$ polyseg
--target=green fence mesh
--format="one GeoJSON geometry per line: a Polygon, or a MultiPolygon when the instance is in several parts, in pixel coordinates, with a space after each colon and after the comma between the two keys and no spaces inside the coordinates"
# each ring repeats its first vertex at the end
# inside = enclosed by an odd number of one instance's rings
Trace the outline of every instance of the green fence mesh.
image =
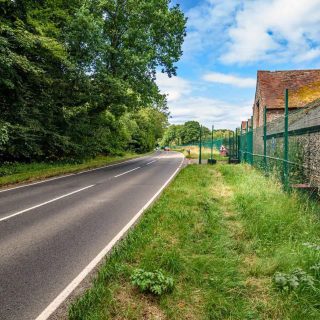
{"type": "Polygon", "coordinates": [[[292,110],[288,109],[288,114],[279,115],[272,121],[266,123],[267,115],[267,110],[264,121],[264,126],[253,128],[251,122],[247,123],[246,128],[242,128],[239,137],[239,155],[240,161],[248,163],[264,171],[268,174],[274,175],[283,182],[285,188],[313,189],[318,190],[320,183],[320,100],[298,110],[292,110]]]}

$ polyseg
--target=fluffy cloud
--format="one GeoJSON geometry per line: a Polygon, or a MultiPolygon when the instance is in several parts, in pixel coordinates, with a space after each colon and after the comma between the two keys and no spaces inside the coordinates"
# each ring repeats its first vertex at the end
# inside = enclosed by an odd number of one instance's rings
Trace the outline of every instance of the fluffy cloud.
{"type": "Polygon", "coordinates": [[[222,73],[214,72],[210,72],[212,73],[205,74],[203,78],[205,81],[217,83],[227,84],[242,88],[250,88],[255,87],[256,83],[256,79],[252,78],[243,77],[239,77],[222,73]]]}
{"type": "Polygon", "coordinates": [[[221,0],[204,0],[202,4],[194,7],[187,12],[188,22],[188,31],[184,46],[184,51],[187,57],[189,57],[195,54],[200,53],[209,49],[213,50],[213,52],[219,52],[221,45],[226,39],[226,35],[224,31],[227,25],[231,25],[234,21],[234,15],[240,3],[239,1],[227,0],[229,1],[221,0]]]}
{"type": "Polygon", "coordinates": [[[235,0],[206,0],[201,4],[191,9],[187,14],[189,18],[188,28],[189,32],[185,47],[187,54],[194,54],[210,49],[215,59],[219,58],[222,63],[229,64],[237,63],[241,64],[252,63],[259,61],[268,61],[279,62],[292,61],[296,63],[311,61],[320,57],[320,31],[319,27],[320,21],[320,0],[310,0],[306,1],[296,0],[259,0],[255,1],[235,0]]]}
{"type": "MultiPolygon", "coordinates": [[[[199,86],[205,85],[205,83],[199,83],[195,84],[187,80],[180,77],[175,77],[169,78],[163,74],[157,74],[157,83],[164,94],[168,94],[168,101],[171,114],[170,122],[178,124],[190,120],[195,120],[207,126],[214,124],[216,128],[228,128],[233,129],[239,126],[241,119],[247,119],[250,115],[252,109],[250,101],[237,105],[231,104],[218,99],[214,99],[202,96],[196,95],[193,90],[199,86]]],[[[238,80],[241,78],[235,78],[238,80]]]]}
{"type": "Polygon", "coordinates": [[[235,20],[235,25],[228,30],[230,41],[227,48],[227,52],[221,56],[221,61],[228,63],[242,63],[272,59],[280,60],[285,59],[293,59],[299,61],[313,59],[319,56],[319,49],[314,48],[319,47],[320,31],[318,27],[320,23],[320,0],[310,0],[306,1],[296,0],[277,0],[271,1],[261,0],[252,2],[244,1],[242,9],[238,11],[235,20]]]}
{"type": "Polygon", "coordinates": [[[177,124],[183,123],[188,120],[196,120],[208,127],[214,125],[216,129],[222,129],[226,128],[233,129],[240,126],[240,122],[249,118],[251,114],[252,107],[249,101],[238,105],[230,104],[223,101],[202,97],[191,97],[186,99],[181,99],[171,104],[170,107],[172,118],[170,122],[177,124]]]}
{"type": "Polygon", "coordinates": [[[174,101],[179,99],[184,95],[191,93],[191,84],[186,80],[180,77],[173,77],[169,78],[166,74],[160,73],[158,73],[156,82],[159,87],[164,94],[167,94],[167,98],[168,102],[174,101]]]}

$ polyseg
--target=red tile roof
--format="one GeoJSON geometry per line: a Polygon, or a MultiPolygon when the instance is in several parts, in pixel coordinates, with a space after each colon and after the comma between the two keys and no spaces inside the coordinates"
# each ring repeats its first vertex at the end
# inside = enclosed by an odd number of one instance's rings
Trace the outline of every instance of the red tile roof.
{"type": "Polygon", "coordinates": [[[273,109],[284,108],[284,92],[287,87],[289,90],[289,107],[301,107],[310,102],[320,97],[320,70],[291,70],[289,71],[258,71],[257,78],[257,83],[256,98],[260,96],[260,104],[266,105],[268,109],[273,109]]]}

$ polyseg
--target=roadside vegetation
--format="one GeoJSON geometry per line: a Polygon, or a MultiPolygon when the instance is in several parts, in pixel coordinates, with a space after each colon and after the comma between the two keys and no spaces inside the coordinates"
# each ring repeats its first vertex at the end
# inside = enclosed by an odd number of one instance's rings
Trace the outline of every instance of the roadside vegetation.
{"type": "Polygon", "coordinates": [[[86,160],[80,160],[72,162],[35,162],[27,164],[25,163],[5,163],[0,166],[0,187],[2,187],[22,182],[29,182],[65,174],[77,172],[83,170],[95,168],[114,163],[142,156],[141,154],[131,153],[121,153],[123,154],[108,156],[98,156],[94,158],[86,160]]]}
{"type": "Polygon", "coordinates": [[[87,160],[100,155],[115,155],[121,152],[133,152],[142,153],[153,150],[168,124],[168,112],[166,96],[161,93],[155,81],[159,70],[170,77],[176,75],[176,65],[182,54],[181,49],[185,35],[186,20],[182,11],[178,5],[171,5],[169,0],[148,1],[150,0],[107,1],[101,0],[92,1],[80,0],[59,1],[51,0],[36,1],[2,0],[0,10],[0,166],[4,161],[20,163],[87,160]]]}
{"type": "Polygon", "coordinates": [[[295,319],[320,319],[319,303],[320,295],[319,275],[320,251],[320,240],[319,206],[296,195],[284,193],[279,184],[246,165],[230,165],[202,166],[190,165],[182,171],[153,207],[147,211],[139,223],[119,245],[107,259],[91,289],[71,306],[68,317],[72,320],[99,319],[295,319]]]}

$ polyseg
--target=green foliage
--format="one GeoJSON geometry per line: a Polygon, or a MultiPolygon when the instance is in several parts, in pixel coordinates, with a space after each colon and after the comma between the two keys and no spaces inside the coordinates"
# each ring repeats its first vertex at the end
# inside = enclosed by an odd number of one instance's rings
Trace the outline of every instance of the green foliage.
{"type": "MultiPolygon", "coordinates": [[[[181,125],[171,125],[165,130],[164,135],[161,141],[161,146],[172,145],[179,145],[198,144],[199,140],[200,128],[200,123],[196,121],[189,121],[181,125]]],[[[214,140],[216,140],[229,137],[230,130],[223,129],[221,130],[213,130],[213,136],[214,140]]],[[[209,129],[202,125],[202,140],[206,143],[211,145],[212,133],[209,129]]]]}
{"type": "Polygon", "coordinates": [[[164,275],[161,270],[157,270],[153,272],[149,272],[142,269],[135,269],[131,277],[132,284],[137,287],[143,292],[148,292],[157,295],[161,295],[172,290],[174,286],[173,278],[164,275]]]}
{"type": "Polygon", "coordinates": [[[284,273],[276,272],[273,279],[275,285],[279,290],[288,292],[293,291],[303,290],[314,289],[315,280],[314,279],[311,275],[307,274],[304,270],[298,268],[289,273],[284,273]]]}
{"type": "Polygon", "coordinates": [[[8,124],[3,122],[0,122],[0,151],[8,141],[9,139],[8,128],[8,124]]]}
{"type": "Polygon", "coordinates": [[[92,1],[80,0],[61,1],[47,0],[40,1],[2,0],[0,8],[0,147],[0,158],[9,161],[43,161],[92,157],[100,153],[108,154],[133,149],[142,152],[154,148],[158,139],[161,138],[168,114],[165,97],[160,93],[155,81],[156,71],[160,69],[171,76],[176,74],[176,64],[182,53],[181,49],[185,34],[186,20],[178,6],[172,6],[168,0],[153,1],[145,0],[96,0],[92,1]]]}

